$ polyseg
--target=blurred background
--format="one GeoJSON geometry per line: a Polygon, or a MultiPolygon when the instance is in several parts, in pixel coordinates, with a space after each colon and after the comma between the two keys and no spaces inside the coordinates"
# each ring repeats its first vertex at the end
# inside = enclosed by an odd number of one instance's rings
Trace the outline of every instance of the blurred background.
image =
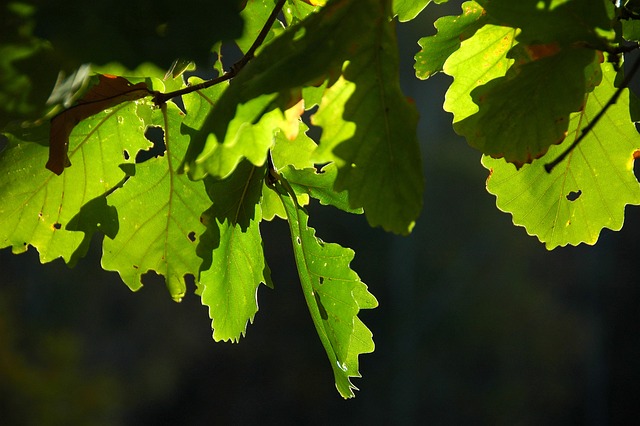
{"type": "Polygon", "coordinates": [[[332,372],[301,295],[285,222],[264,223],[262,229],[275,289],[259,288],[259,313],[239,344],[213,343],[207,310],[192,293],[179,304],[172,302],[160,278],[146,275],[145,287],[134,295],[116,275],[100,268],[100,241],[95,241],[88,257],[71,270],[60,261],[41,266],[34,250],[15,257],[8,249],[0,252],[0,425],[11,425],[409,424],[565,425],[570,424],[603,425],[625,424],[636,416],[640,382],[640,340],[637,332],[640,302],[634,260],[640,244],[640,211],[629,207],[622,232],[603,231],[598,245],[563,248],[550,252],[495,207],[495,200],[484,188],[487,172],[480,164],[480,155],[451,131],[451,116],[441,109],[449,78],[441,74],[427,81],[416,80],[412,67],[418,38],[432,33],[435,16],[460,13],[454,4],[428,8],[417,20],[398,26],[404,91],[415,100],[422,116],[419,128],[426,182],[424,210],[411,237],[402,238],[369,228],[364,217],[348,215],[332,208],[312,205],[310,223],[321,238],[356,250],[352,266],[380,302],[380,308],[359,314],[373,332],[377,351],[360,357],[361,379],[353,379],[360,390],[354,400],[343,401],[334,387],[332,372]]]}

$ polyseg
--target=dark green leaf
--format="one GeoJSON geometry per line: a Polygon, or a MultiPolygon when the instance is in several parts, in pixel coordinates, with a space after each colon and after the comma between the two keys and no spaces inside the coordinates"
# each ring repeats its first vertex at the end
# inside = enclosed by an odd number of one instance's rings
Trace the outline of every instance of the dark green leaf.
{"type": "Polygon", "coordinates": [[[313,158],[318,163],[333,161],[338,167],[338,176],[335,187],[335,191],[348,191],[350,206],[355,209],[362,207],[371,226],[381,226],[386,230],[402,234],[410,233],[422,206],[423,178],[421,168],[421,160],[416,131],[418,116],[414,106],[403,94],[398,83],[398,61],[394,26],[385,19],[381,19],[368,29],[368,35],[346,65],[341,78],[326,91],[318,112],[311,118],[314,124],[323,128],[320,144],[313,158]]]}

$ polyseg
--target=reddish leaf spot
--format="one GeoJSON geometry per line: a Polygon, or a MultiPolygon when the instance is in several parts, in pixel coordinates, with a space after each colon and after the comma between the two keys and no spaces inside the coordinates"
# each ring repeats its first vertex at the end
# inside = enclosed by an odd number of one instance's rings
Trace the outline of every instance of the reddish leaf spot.
{"type": "Polygon", "coordinates": [[[132,101],[154,94],[145,83],[132,84],[124,78],[111,75],[98,75],[99,83],[91,88],[87,94],[74,105],[51,119],[49,157],[46,168],[59,175],[71,164],[68,156],[69,138],[75,126],[82,121],[107,109],[128,101],[132,101]]]}
{"type": "Polygon", "coordinates": [[[530,45],[525,47],[527,53],[533,62],[534,61],[557,54],[561,49],[557,42],[551,42],[553,43],[534,45],[530,45]]]}

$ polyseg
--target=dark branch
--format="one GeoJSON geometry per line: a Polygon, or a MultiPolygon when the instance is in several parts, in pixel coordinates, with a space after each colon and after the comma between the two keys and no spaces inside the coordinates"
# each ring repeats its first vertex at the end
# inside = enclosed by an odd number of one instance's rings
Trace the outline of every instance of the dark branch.
{"type": "Polygon", "coordinates": [[[156,105],[161,105],[170,99],[197,91],[205,89],[230,79],[234,78],[255,55],[256,50],[260,47],[266,38],[271,28],[281,11],[286,1],[287,0],[279,0],[264,25],[262,29],[249,49],[239,61],[232,65],[231,69],[220,76],[210,80],[205,81],[196,85],[186,87],[176,91],[165,93],[159,93],[154,96],[153,100],[156,105]]]}
{"type": "Polygon", "coordinates": [[[544,165],[546,172],[549,173],[570,154],[595,126],[611,106],[616,103],[623,90],[628,87],[630,82],[640,67],[640,58],[637,58],[632,67],[627,74],[616,91],[602,109],[587,126],[582,129],[578,138],[553,161],[544,165]]]}

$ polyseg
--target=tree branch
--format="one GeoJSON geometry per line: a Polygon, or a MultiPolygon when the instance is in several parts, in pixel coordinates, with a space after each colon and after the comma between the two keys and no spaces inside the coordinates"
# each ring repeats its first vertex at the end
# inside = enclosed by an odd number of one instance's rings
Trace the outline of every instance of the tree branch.
{"type": "Polygon", "coordinates": [[[240,60],[233,64],[229,71],[218,77],[195,85],[186,87],[182,89],[166,93],[158,92],[153,99],[154,103],[158,106],[162,105],[170,99],[197,91],[205,89],[233,78],[244,68],[249,61],[255,57],[255,52],[262,44],[266,38],[273,24],[282,10],[286,0],[279,0],[252,45],[240,60]]]}

